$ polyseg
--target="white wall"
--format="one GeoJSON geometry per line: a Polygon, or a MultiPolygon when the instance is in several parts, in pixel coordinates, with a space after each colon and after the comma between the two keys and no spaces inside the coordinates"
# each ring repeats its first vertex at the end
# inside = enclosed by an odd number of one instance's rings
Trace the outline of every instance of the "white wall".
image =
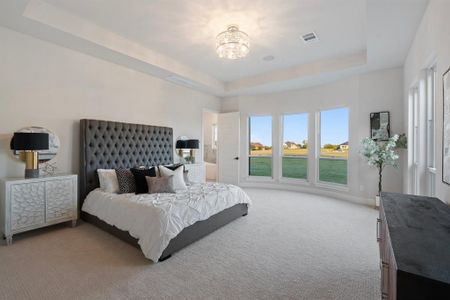
{"type": "MultiPolygon", "coordinates": [[[[24,166],[10,157],[9,142],[14,131],[26,126],[42,126],[54,131],[61,139],[61,148],[56,160],[59,172],[78,172],[79,119],[91,118],[174,127],[174,137],[184,135],[194,138],[201,138],[201,124],[203,107],[215,110],[220,110],[220,99],[176,85],[124,67],[77,52],[0,27],[0,38],[1,42],[0,53],[1,66],[0,73],[0,177],[9,176],[23,176],[24,166]]],[[[201,159],[201,151],[197,152],[197,159],[201,159]]]]}
{"type": "MultiPolygon", "coordinates": [[[[314,129],[314,115],[318,110],[347,106],[350,110],[349,142],[350,146],[348,177],[348,191],[342,191],[338,192],[315,187],[313,183],[305,185],[298,184],[292,185],[281,184],[276,181],[262,183],[267,187],[282,187],[318,193],[324,193],[349,200],[373,205],[374,198],[377,193],[377,173],[376,169],[367,165],[365,160],[359,153],[360,140],[369,135],[370,127],[369,116],[370,112],[385,111],[391,111],[391,133],[403,133],[403,71],[400,67],[375,72],[345,79],[329,84],[300,90],[274,94],[226,98],[222,104],[223,112],[241,111],[241,131],[242,141],[241,158],[247,158],[248,115],[274,115],[275,128],[278,128],[277,119],[284,113],[294,113],[309,112],[309,161],[313,161],[314,155],[314,129]]],[[[384,172],[383,191],[402,192],[402,171],[389,167],[384,172]]],[[[242,159],[240,183],[244,185],[255,185],[247,175],[247,159],[242,159]]],[[[308,170],[309,178],[315,178],[315,166],[309,162],[308,170]]],[[[279,140],[278,130],[274,130],[273,141],[279,140]]],[[[278,170],[278,161],[275,165],[274,172],[278,170]]],[[[274,153],[275,158],[278,153],[274,153]]]]}
{"type": "MultiPolygon", "coordinates": [[[[436,196],[450,204],[450,186],[442,182],[442,148],[443,108],[442,81],[442,75],[450,66],[450,1],[446,0],[431,0],[426,12],[422,20],[406,60],[404,68],[404,107],[405,113],[410,108],[408,104],[408,90],[420,80],[423,70],[429,67],[435,61],[437,66],[436,99],[436,137],[435,150],[437,171],[436,180],[436,196]]],[[[411,176],[406,167],[404,170],[404,192],[410,191],[411,176]]],[[[409,118],[405,118],[404,123],[405,129],[408,126],[409,118]]],[[[412,164],[411,159],[408,164],[412,164]]]]}

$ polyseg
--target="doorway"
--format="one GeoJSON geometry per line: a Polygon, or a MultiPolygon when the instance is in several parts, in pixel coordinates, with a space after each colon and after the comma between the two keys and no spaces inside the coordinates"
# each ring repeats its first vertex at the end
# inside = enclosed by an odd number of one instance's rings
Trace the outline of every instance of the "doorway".
{"type": "Polygon", "coordinates": [[[217,162],[218,134],[218,113],[213,111],[205,110],[203,112],[203,117],[202,121],[203,125],[203,161],[205,166],[206,174],[206,182],[217,182],[217,169],[218,171],[217,162]]]}

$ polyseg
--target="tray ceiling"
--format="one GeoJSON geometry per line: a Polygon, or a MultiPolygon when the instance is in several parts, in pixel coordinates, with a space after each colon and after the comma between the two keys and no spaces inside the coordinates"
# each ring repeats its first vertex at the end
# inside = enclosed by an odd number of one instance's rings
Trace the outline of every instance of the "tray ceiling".
{"type": "Polygon", "coordinates": [[[194,1],[172,0],[153,1],[149,0],[16,0],[14,4],[0,4],[3,25],[80,51],[87,48],[81,44],[89,44],[90,53],[166,79],[177,75],[186,85],[222,96],[247,93],[267,92],[301,86],[314,81],[321,76],[335,78],[339,72],[346,75],[378,68],[401,66],[427,4],[427,0],[269,0],[240,1],[234,0],[198,0],[194,1]],[[250,37],[250,54],[243,59],[233,60],[220,59],[215,52],[215,36],[230,24],[238,24],[250,37]],[[320,41],[307,45],[301,39],[302,35],[312,31],[319,36],[320,41]],[[273,60],[266,62],[263,58],[270,55],[274,56],[273,60]],[[39,30],[32,27],[43,26],[39,30]]]}

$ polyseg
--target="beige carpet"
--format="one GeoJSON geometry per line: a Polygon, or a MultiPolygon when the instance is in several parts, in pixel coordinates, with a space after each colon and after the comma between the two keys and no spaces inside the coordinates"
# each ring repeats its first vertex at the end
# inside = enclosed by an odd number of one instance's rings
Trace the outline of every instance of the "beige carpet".
{"type": "Polygon", "coordinates": [[[377,245],[375,239],[375,221],[377,213],[374,209],[328,198],[293,192],[247,189],[248,193],[254,202],[247,217],[241,218],[184,249],[165,262],[153,264],[146,260],[139,250],[88,224],[82,223],[75,228],[58,226],[25,234],[16,238],[12,247],[0,246],[0,299],[240,299],[379,299],[379,274],[377,245]]]}

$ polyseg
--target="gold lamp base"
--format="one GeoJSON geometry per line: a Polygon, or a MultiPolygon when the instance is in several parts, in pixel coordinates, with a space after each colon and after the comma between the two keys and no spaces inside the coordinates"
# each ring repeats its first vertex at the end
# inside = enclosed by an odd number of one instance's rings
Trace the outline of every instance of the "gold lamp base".
{"type": "Polygon", "coordinates": [[[39,177],[39,170],[38,163],[39,165],[38,156],[38,152],[36,151],[25,151],[25,165],[26,163],[25,172],[25,178],[35,178],[39,177]]]}

